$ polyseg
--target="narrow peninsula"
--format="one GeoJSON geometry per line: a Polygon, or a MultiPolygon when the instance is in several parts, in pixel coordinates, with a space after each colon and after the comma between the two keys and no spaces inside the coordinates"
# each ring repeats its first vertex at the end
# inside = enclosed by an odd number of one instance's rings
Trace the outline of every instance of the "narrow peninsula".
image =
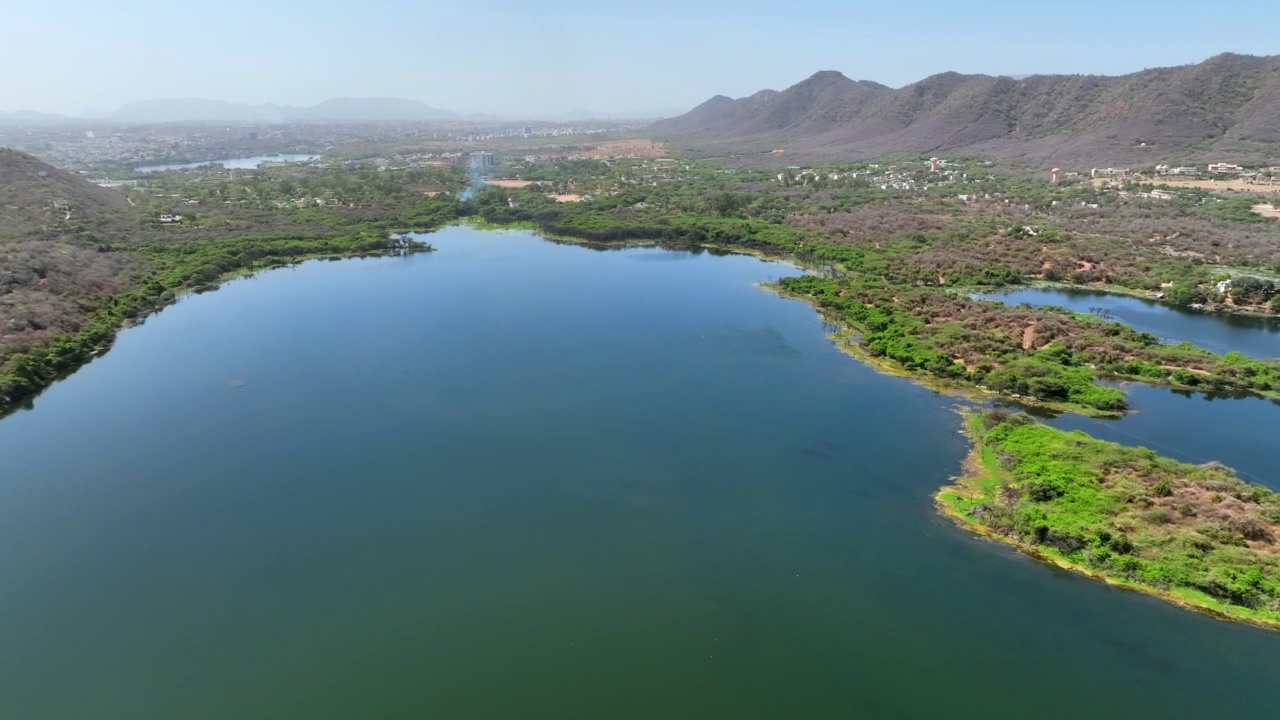
{"type": "Polygon", "coordinates": [[[1148,593],[1218,617],[1280,630],[1280,493],[1244,481],[1221,463],[1193,465],[1162,457],[1147,448],[1120,445],[1039,424],[1027,416],[997,408],[970,416],[965,424],[973,445],[962,475],[936,495],[939,509],[965,527],[1012,546],[1029,555],[1119,586],[1148,593]]]}

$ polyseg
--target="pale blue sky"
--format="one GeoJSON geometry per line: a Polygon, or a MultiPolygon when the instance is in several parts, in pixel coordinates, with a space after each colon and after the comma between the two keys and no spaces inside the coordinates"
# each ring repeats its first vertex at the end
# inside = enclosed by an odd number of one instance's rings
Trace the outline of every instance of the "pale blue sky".
{"type": "Polygon", "coordinates": [[[459,112],[493,112],[511,115],[561,113],[578,106],[609,112],[691,107],[717,93],[738,97],[763,88],[781,89],[825,68],[898,87],[945,70],[996,74],[1057,73],[1121,74],[1145,68],[1196,62],[1221,52],[1280,54],[1280,38],[1272,29],[1280,14],[1271,0],[1081,0],[1062,2],[992,0],[865,2],[818,0],[652,0],[642,3],[523,0],[454,1],[394,0],[279,2],[271,0],[0,0],[0,110],[30,109],[77,114],[88,108],[111,109],[130,100],[179,97],[302,105],[341,95],[407,97],[459,112]]]}

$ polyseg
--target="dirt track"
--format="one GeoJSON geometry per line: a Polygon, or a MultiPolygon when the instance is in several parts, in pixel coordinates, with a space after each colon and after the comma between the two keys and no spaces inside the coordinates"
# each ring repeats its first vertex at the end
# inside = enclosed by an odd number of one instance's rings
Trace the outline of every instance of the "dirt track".
{"type": "Polygon", "coordinates": [[[532,184],[536,181],[507,179],[500,179],[498,180],[484,180],[485,184],[498,187],[513,188],[522,188],[532,184]]]}
{"type": "Polygon", "coordinates": [[[613,140],[598,143],[590,150],[578,153],[583,156],[593,158],[622,157],[628,156],[645,157],[660,157],[666,154],[667,150],[664,143],[648,139],[641,138],[639,139],[613,140]]]}
{"type": "Polygon", "coordinates": [[[1280,193],[1280,184],[1254,184],[1248,183],[1243,180],[1226,180],[1222,181],[1210,180],[1176,180],[1156,179],[1155,183],[1175,187],[1188,187],[1213,190],[1276,194],[1280,193]]]}

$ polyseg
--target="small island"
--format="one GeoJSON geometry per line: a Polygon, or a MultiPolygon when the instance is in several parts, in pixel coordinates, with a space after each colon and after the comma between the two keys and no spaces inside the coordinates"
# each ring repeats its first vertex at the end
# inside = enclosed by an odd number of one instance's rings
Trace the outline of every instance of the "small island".
{"type": "Polygon", "coordinates": [[[1013,546],[1029,555],[1119,586],[1149,593],[1217,617],[1280,630],[1280,493],[1243,481],[1221,463],[1194,465],[1159,456],[1151,450],[1097,440],[1082,433],[1057,430],[1016,412],[994,409],[971,415],[965,424],[973,445],[962,475],[936,495],[938,508],[964,527],[1013,546]]]}

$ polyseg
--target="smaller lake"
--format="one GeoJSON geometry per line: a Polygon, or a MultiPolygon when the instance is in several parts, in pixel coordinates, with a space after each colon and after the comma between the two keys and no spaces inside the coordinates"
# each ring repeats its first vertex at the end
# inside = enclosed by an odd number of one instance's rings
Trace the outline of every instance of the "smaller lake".
{"type": "Polygon", "coordinates": [[[196,168],[219,164],[229,169],[253,169],[265,162],[271,161],[280,162],[304,162],[320,158],[320,155],[306,154],[281,154],[279,155],[262,155],[240,158],[232,158],[186,163],[178,163],[147,165],[134,168],[138,172],[159,172],[169,170],[179,170],[196,168]]]}
{"type": "Polygon", "coordinates": [[[1280,318],[1208,314],[1176,309],[1154,301],[1106,292],[1057,288],[1037,287],[1005,292],[975,294],[976,298],[1003,302],[1010,305],[1026,304],[1037,307],[1058,306],[1077,312],[1089,312],[1095,308],[1106,310],[1113,319],[1171,342],[1188,341],[1219,354],[1236,350],[1253,357],[1268,358],[1280,356],[1280,318]]]}

